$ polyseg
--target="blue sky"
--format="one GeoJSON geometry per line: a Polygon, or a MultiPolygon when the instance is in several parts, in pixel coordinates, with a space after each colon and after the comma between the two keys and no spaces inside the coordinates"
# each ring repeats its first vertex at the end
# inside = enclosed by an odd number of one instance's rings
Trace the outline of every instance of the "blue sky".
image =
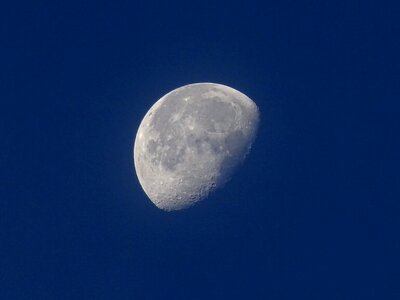
{"type": "Polygon", "coordinates": [[[90,1],[9,2],[1,9],[0,86],[1,115],[0,254],[0,299],[352,299],[400,299],[400,254],[399,93],[399,5],[373,1],[345,1],[184,2],[90,1]],[[158,209],[147,199],[136,178],[132,155],[133,141],[141,119],[152,104],[170,90],[186,84],[203,81],[221,83],[242,91],[256,102],[262,112],[259,135],[246,162],[229,184],[199,205],[183,212],[166,213],[158,209]]]}

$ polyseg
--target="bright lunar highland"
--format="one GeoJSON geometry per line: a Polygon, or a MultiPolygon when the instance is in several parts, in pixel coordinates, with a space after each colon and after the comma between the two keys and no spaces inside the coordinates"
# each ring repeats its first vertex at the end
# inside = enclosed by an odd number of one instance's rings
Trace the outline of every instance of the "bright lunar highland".
{"type": "Polygon", "coordinates": [[[234,89],[220,84],[210,83],[198,83],[187,85],[174,90],[164,96],[153,105],[142,120],[136,136],[134,147],[134,162],[137,175],[142,188],[150,199],[158,208],[168,211],[184,209],[207,197],[210,192],[226,183],[231,177],[235,170],[243,161],[255,139],[259,121],[259,112],[257,106],[249,97],[234,89]]]}

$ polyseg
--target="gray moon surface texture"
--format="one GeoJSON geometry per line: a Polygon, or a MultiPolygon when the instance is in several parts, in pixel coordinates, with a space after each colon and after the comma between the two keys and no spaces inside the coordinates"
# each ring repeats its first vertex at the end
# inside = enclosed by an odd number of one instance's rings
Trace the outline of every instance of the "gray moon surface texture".
{"type": "Polygon", "coordinates": [[[165,95],[152,106],[143,119],[139,127],[134,144],[134,162],[137,175],[142,188],[150,199],[158,208],[168,211],[185,209],[206,198],[210,192],[224,185],[231,177],[236,169],[244,160],[256,136],[259,120],[259,111],[256,104],[248,97],[239,91],[224,85],[212,83],[195,83],[178,88],[165,95]]]}

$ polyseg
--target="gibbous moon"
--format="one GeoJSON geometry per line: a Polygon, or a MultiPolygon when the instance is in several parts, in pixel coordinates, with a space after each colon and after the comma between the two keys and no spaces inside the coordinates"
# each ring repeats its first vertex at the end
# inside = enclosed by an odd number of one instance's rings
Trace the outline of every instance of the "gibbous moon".
{"type": "Polygon", "coordinates": [[[221,186],[229,180],[237,167],[242,163],[249,150],[255,138],[259,121],[259,114],[257,106],[249,97],[234,89],[220,84],[210,83],[197,83],[183,86],[170,92],[157,101],[150,109],[142,120],[136,136],[134,147],[134,162],[137,175],[142,188],[150,199],[158,208],[168,211],[179,210],[187,208],[207,197],[209,193],[221,186]]]}

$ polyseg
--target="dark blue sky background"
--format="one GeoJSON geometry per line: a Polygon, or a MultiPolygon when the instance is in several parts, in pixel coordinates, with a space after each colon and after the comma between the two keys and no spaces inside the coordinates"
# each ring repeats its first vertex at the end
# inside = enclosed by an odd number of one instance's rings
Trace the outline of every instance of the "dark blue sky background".
{"type": "Polygon", "coordinates": [[[310,1],[146,2],[118,1],[38,1],[3,3],[0,14],[0,132],[0,299],[325,299],[400,299],[400,199],[399,80],[400,76],[399,5],[375,1],[310,1]],[[259,105],[262,120],[258,138],[248,159],[230,183],[199,205],[183,212],[166,213],[153,206],[139,186],[133,167],[132,151],[134,138],[141,119],[152,104],[165,93],[182,85],[200,81],[216,82],[231,86],[250,96],[259,105]]]}

